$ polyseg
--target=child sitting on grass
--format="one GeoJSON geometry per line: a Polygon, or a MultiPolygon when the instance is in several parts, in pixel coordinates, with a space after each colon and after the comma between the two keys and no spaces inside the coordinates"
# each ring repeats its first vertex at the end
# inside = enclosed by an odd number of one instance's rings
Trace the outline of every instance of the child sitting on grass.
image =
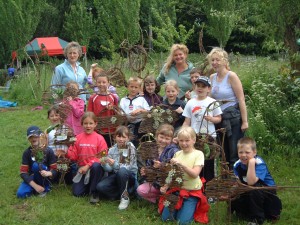
{"type": "Polygon", "coordinates": [[[100,193],[100,195],[113,199],[120,198],[119,210],[123,210],[127,208],[130,202],[129,195],[135,191],[136,185],[136,179],[138,167],[137,166],[136,150],[133,144],[129,140],[129,129],[125,126],[118,126],[115,132],[115,138],[116,144],[110,148],[108,153],[108,157],[103,158],[102,163],[103,167],[105,171],[109,172],[109,175],[102,180],[97,184],[97,189],[100,193]]]}
{"type": "Polygon", "coordinates": [[[204,223],[208,223],[208,215],[207,215],[209,208],[206,197],[203,194],[201,189],[203,185],[199,175],[204,165],[204,154],[200,151],[195,149],[194,145],[196,141],[196,134],[192,127],[182,127],[178,132],[177,136],[179,144],[181,150],[175,153],[174,157],[171,159],[171,163],[177,165],[181,167],[183,171],[183,183],[181,188],[176,188],[168,190],[168,185],[161,187],[160,190],[162,194],[174,194],[179,196],[179,200],[175,206],[175,210],[171,213],[168,206],[164,206],[164,199],[165,198],[161,197],[159,203],[159,212],[162,213],[162,220],[165,221],[171,220],[175,220],[179,222],[179,224],[185,224],[190,223],[195,220],[197,222],[204,223]]]}
{"type": "Polygon", "coordinates": [[[20,168],[21,177],[23,181],[19,187],[17,193],[17,198],[25,198],[30,196],[33,194],[39,194],[39,196],[44,197],[46,193],[50,191],[50,183],[49,179],[55,178],[56,174],[56,158],[51,148],[47,147],[44,149],[39,149],[39,153],[43,153],[38,160],[38,152],[35,156],[33,153],[34,149],[40,148],[41,143],[40,136],[42,132],[39,127],[35,126],[30,126],[27,130],[27,138],[31,145],[31,146],[24,151],[22,158],[22,164],[20,168]]]}
{"type": "MultiPolygon", "coordinates": [[[[163,124],[157,129],[155,137],[158,146],[159,158],[157,159],[151,160],[147,160],[146,164],[148,165],[146,166],[153,166],[154,168],[158,168],[160,167],[162,162],[165,163],[169,163],[170,161],[178,150],[178,148],[172,141],[174,133],[174,127],[168,124],[163,124]]],[[[153,183],[145,182],[138,187],[137,190],[138,195],[147,200],[153,203],[155,203],[158,198],[160,194],[160,187],[158,183],[153,183]]],[[[145,174],[145,170],[142,166],[140,174],[143,176],[147,176],[146,172],[145,174]]]]}
{"type": "MultiPolygon", "coordinates": [[[[281,200],[277,196],[275,190],[261,190],[253,190],[242,195],[236,199],[231,202],[231,209],[233,213],[235,211],[238,216],[245,217],[252,221],[248,224],[262,224],[267,219],[275,221],[279,219],[282,208],[281,200]]],[[[257,155],[256,142],[252,138],[246,137],[242,137],[238,142],[238,155],[239,159],[234,165],[234,173],[242,183],[250,186],[257,187],[275,187],[275,183],[273,178],[270,173],[266,164],[262,158],[257,155]]]]}

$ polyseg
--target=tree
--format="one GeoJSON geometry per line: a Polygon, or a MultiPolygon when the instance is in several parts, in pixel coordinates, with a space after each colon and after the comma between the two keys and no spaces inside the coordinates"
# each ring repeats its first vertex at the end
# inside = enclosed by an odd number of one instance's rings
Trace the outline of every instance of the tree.
{"type": "Polygon", "coordinates": [[[82,45],[89,46],[90,41],[93,37],[95,33],[95,26],[93,22],[93,16],[91,12],[87,7],[84,1],[78,0],[76,0],[72,6],[71,4],[70,12],[65,14],[65,22],[63,26],[64,33],[73,41],[76,41],[82,45]]]}
{"type": "Polygon", "coordinates": [[[24,47],[28,41],[32,39],[33,35],[40,20],[40,16],[45,0],[29,0],[25,1],[21,0],[7,0],[5,1],[0,1],[0,30],[1,28],[0,37],[0,63],[7,64],[10,60],[12,51],[19,49],[24,47]]]}
{"type": "Polygon", "coordinates": [[[122,0],[124,1],[114,0],[109,1],[103,0],[94,0],[94,5],[96,9],[97,13],[97,30],[96,30],[101,47],[100,48],[108,53],[111,53],[118,49],[119,49],[121,43],[126,39],[132,45],[138,43],[140,40],[139,12],[140,10],[140,0],[122,0]]]}
{"type": "Polygon", "coordinates": [[[221,48],[225,47],[230,37],[232,31],[236,25],[240,18],[239,10],[236,8],[236,4],[235,0],[220,0],[218,1],[204,0],[203,5],[204,3],[204,8],[207,18],[207,28],[209,33],[212,37],[216,38],[221,48]]]}

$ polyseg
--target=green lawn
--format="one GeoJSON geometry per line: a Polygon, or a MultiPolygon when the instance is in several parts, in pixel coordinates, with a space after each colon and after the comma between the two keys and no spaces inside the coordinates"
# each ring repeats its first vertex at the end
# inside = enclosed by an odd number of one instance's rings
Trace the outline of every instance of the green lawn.
{"type": "MultiPolygon", "coordinates": [[[[0,151],[1,155],[0,164],[0,177],[1,181],[0,186],[1,193],[0,204],[0,224],[89,224],[163,224],[160,220],[156,206],[142,200],[133,199],[128,209],[120,212],[117,208],[119,201],[111,201],[103,200],[99,205],[90,205],[87,198],[77,198],[72,196],[70,187],[58,186],[54,186],[53,190],[44,198],[34,197],[25,200],[17,199],[15,194],[21,181],[19,174],[19,169],[22,153],[28,145],[26,138],[26,130],[29,125],[37,125],[44,129],[48,126],[48,121],[46,118],[46,109],[38,111],[31,111],[31,107],[19,107],[6,110],[1,109],[0,114],[0,126],[2,130],[0,133],[0,151]]],[[[291,186],[295,186],[300,184],[299,170],[300,168],[300,161],[298,157],[287,159],[274,153],[264,157],[269,164],[269,167],[278,185],[291,186]]],[[[299,189],[287,189],[278,191],[283,203],[282,219],[276,224],[300,224],[299,189]]],[[[226,215],[226,206],[224,202],[212,205],[210,215],[210,224],[226,224],[227,220],[226,215]]],[[[246,224],[246,221],[239,221],[234,217],[232,217],[232,224],[246,224]]]]}

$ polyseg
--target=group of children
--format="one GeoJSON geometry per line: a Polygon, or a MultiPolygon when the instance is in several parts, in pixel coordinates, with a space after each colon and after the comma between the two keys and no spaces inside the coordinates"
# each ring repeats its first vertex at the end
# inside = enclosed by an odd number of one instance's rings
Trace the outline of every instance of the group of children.
{"type": "MultiPolygon", "coordinates": [[[[92,72],[89,76],[90,85],[97,92],[88,99],[87,113],[83,111],[86,103],[77,96],[65,96],[65,100],[71,109],[68,114],[63,126],[69,126],[77,137],[75,143],[69,147],[64,145],[58,146],[54,144],[54,138],[57,126],[62,120],[57,106],[53,106],[48,110],[48,115],[51,125],[46,131],[48,138],[48,147],[43,148],[44,155],[43,159],[37,161],[32,152],[41,147],[40,142],[42,131],[36,126],[29,127],[27,131],[27,137],[31,145],[24,153],[20,170],[23,181],[17,192],[18,198],[24,198],[36,193],[43,196],[50,190],[50,185],[57,175],[56,164],[57,157],[66,157],[77,166],[76,175],[71,173],[72,192],[76,196],[90,195],[90,203],[99,203],[99,198],[120,199],[119,210],[127,209],[130,202],[130,196],[136,192],[141,197],[155,204],[162,193],[176,194],[182,201],[172,213],[160,200],[159,209],[164,221],[176,219],[181,224],[185,224],[194,220],[203,223],[208,223],[207,213],[209,208],[203,192],[203,184],[199,175],[205,165],[206,161],[202,152],[195,149],[196,133],[205,133],[217,138],[214,125],[220,122],[222,112],[215,100],[208,96],[211,88],[209,78],[202,75],[200,70],[195,68],[191,72],[191,80],[193,84],[193,90],[186,93],[187,103],[177,97],[180,90],[175,80],[168,80],[165,85],[165,100],[159,94],[160,88],[153,76],[147,76],[144,80],[144,86],[139,78],[133,77],[129,78],[127,88],[129,94],[120,100],[114,88],[110,85],[109,78],[106,72],[93,64],[92,72]],[[137,163],[137,140],[139,136],[138,129],[141,122],[143,113],[160,104],[166,105],[179,114],[179,119],[174,126],[167,124],[162,124],[156,131],[155,138],[160,156],[156,159],[150,159],[145,162],[147,166],[158,168],[165,162],[178,165],[182,168],[184,175],[181,189],[172,190],[166,185],[161,187],[158,183],[138,182],[138,171],[141,177],[148,177],[144,167],[138,168],[137,163]],[[113,116],[118,105],[129,118],[129,126],[123,126],[102,128],[99,135],[96,130],[99,117],[113,116]],[[174,139],[179,144],[173,143],[174,139]]],[[[276,186],[263,160],[256,155],[256,148],[254,140],[247,138],[243,138],[239,141],[238,148],[239,159],[234,166],[234,173],[243,183],[253,186],[276,186]]],[[[259,191],[262,199],[252,194],[242,196],[232,203],[232,210],[249,216],[253,220],[260,224],[266,219],[279,219],[281,203],[273,191],[272,194],[273,198],[268,198],[271,192],[265,191],[259,191]]],[[[75,82],[70,82],[66,88],[70,87],[79,89],[75,82]]],[[[212,179],[212,175],[207,179],[212,179]]]]}

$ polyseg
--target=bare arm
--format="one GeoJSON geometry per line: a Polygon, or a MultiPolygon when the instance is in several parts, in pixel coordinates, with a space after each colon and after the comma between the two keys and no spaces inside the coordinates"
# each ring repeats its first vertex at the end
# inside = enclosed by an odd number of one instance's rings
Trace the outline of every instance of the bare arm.
{"type": "Polygon", "coordinates": [[[255,165],[256,163],[255,158],[253,158],[249,160],[248,164],[247,177],[247,181],[248,185],[253,185],[259,180],[257,176],[256,178],[255,165]]]}
{"type": "Polygon", "coordinates": [[[229,78],[230,83],[237,98],[239,103],[239,107],[241,112],[242,124],[241,128],[243,132],[244,131],[248,128],[247,111],[246,109],[245,98],[243,90],[242,84],[236,73],[232,72],[231,71],[229,78]]]}
{"type": "Polygon", "coordinates": [[[186,116],[184,122],[182,126],[191,126],[191,119],[187,117],[186,116]]]}

